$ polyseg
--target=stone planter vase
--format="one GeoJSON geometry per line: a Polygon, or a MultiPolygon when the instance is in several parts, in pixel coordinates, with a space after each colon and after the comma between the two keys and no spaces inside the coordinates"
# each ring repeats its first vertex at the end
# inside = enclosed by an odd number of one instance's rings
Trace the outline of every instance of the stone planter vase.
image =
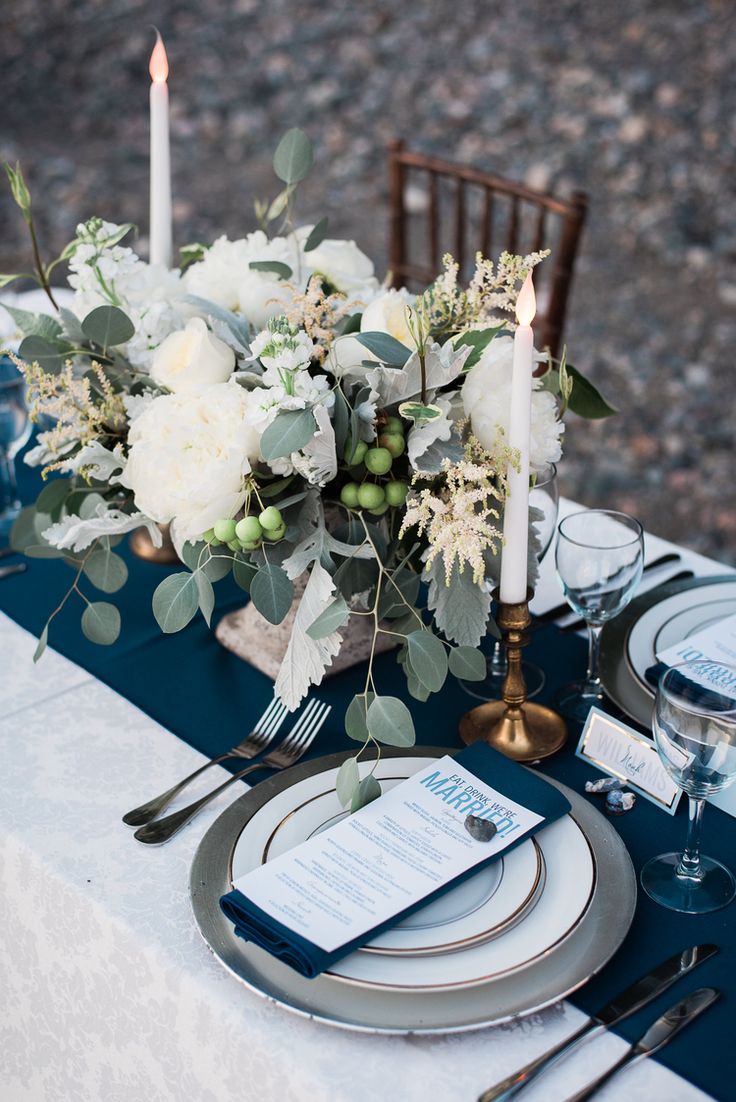
{"type": "MultiPolygon", "coordinates": [[[[296,581],[294,601],[284,620],[278,625],[271,624],[260,614],[251,602],[239,610],[224,617],[218,624],[215,634],[220,644],[271,678],[275,680],[288,646],[297,609],[306,584],[306,576],[296,581]]],[[[340,631],[343,643],[339,653],[325,671],[325,677],[330,676],[368,659],[372,636],[372,622],[369,617],[353,616],[340,631]]],[[[379,634],[376,645],[376,653],[382,653],[395,648],[396,642],[392,637],[379,634]]]]}

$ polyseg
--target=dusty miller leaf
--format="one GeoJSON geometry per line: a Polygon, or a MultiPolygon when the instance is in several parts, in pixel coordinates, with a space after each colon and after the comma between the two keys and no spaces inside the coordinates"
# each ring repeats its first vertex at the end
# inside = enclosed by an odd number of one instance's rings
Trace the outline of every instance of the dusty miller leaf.
{"type": "Polygon", "coordinates": [[[332,578],[319,562],[315,562],[297,610],[290,640],[275,683],[275,693],[286,705],[289,710],[294,710],[307,693],[310,685],[321,683],[325,669],[340,650],[341,638],[336,632],[316,641],[308,636],[307,630],[323,612],[330,602],[335,588],[332,578]]]}
{"type": "Polygon", "coordinates": [[[433,611],[436,625],[448,638],[459,645],[477,647],[486,632],[486,623],[490,614],[491,596],[484,586],[476,584],[468,565],[461,574],[455,567],[450,585],[446,585],[444,565],[441,558],[437,556],[424,576],[429,585],[428,596],[428,607],[433,611]]]}

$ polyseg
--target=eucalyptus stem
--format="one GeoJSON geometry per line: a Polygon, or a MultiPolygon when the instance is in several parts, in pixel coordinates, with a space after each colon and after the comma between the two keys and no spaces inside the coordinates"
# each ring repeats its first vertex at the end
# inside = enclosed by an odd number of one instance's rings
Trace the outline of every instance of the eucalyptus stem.
{"type": "Polygon", "coordinates": [[[50,284],[40,256],[40,252],[34,227],[32,218],[29,212],[27,218],[27,222],[29,229],[34,260],[40,283],[50,302],[56,311],[59,312],[59,308],[51,290],[50,284]]]}

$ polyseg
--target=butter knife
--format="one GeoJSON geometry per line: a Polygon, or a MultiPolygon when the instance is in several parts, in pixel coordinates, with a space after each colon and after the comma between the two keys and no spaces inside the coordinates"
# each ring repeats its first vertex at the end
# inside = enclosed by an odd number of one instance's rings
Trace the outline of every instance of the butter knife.
{"type": "Polygon", "coordinates": [[[477,1102],[506,1102],[514,1097],[529,1083],[535,1080],[547,1069],[578,1047],[583,1041],[598,1035],[650,1003],[678,980],[718,952],[718,946],[711,944],[701,944],[686,949],[668,959],[620,993],[571,1036],[507,1078],[486,1090],[479,1098],[477,1102]]]}
{"type": "Polygon", "coordinates": [[[0,567],[0,579],[10,576],[25,572],[27,569],[27,563],[20,563],[12,565],[0,567]]]}
{"type": "Polygon", "coordinates": [[[615,1064],[588,1086],[569,1098],[566,1102],[584,1102],[589,1099],[607,1082],[622,1069],[658,1052],[686,1026],[694,1020],[720,997],[720,993],[717,989],[706,987],[693,992],[671,1007],[666,1013],[656,1020],[637,1042],[630,1046],[624,1054],[615,1064]]]}

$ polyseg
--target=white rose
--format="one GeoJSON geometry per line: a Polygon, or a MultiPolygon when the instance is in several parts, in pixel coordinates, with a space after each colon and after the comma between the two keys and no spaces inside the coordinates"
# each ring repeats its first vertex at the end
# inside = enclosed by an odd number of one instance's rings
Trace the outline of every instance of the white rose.
{"type": "Polygon", "coordinates": [[[233,517],[241,507],[245,499],[244,478],[260,455],[260,433],[246,420],[255,398],[233,380],[225,384],[217,384],[198,394],[172,394],[158,397],[137,418],[130,429],[128,461],[120,482],[133,490],[136,507],[159,524],[173,521],[179,540],[196,539],[219,519],[233,517]]]}
{"type": "Polygon", "coordinates": [[[263,329],[271,318],[284,314],[292,306],[294,295],[293,286],[279,279],[275,273],[249,270],[243,276],[238,286],[238,308],[251,326],[258,330],[263,329]]]}
{"type": "Polygon", "coordinates": [[[373,261],[351,240],[326,239],[313,250],[305,254],[305,261],[312,272],[325,276],[337,289],[351,296],[356,293],[373,295],[378,286],[378,282],[375,278],[373,261]]]}
{"type": "Polygon", "coordinates": [[[175,393],[200,393],[213,384],[225,382],[231,375],[235,366],[235,355],[232,349],[209,331],[204,320],[196,317],[188,322],[184,330],[170,334],[159,346],[154,353],[150,373],[154,381],[175,393]]]}
{"type": "Polygon", "coordinates": [[[391,289],[378,296],[366,307],[361,320],[361,332],[382,332],[390,335],[409,348],[414,348],[406,317],[406,307],[414,305],[416,296],[412,295],[407,289],[391,289]]]}
{"type": "MultiPolygon", "coordinates": [[[[508,435],[510,414],[513,352],[513,337],[495,337],[482,353],[478,362],[470,371],[462,387],[462,398],[465,414],[470,418],[472,431],[483,447],[493,450],[500,429],[508,435]]],[[[560,438],[565,426],[557,419],[557,402],[551,393],[539,390],[541,380],[533,380],[534,389],[531,400],[530,466],[534,472],[541,473],[550,463],[559,461],[562,451],[560,438]]],[[[544,359],[536,353],[537,359],[544,359]]]]}

